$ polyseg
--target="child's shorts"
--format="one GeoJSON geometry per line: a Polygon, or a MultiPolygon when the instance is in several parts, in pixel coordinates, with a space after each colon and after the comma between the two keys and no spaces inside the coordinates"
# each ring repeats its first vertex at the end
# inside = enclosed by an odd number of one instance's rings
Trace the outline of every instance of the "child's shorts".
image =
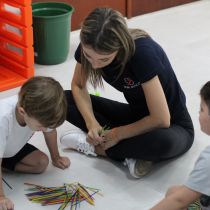
{"type": "Polygon", "coordinates": [[[9,158],[3,158],[2,161],[2,168],[8,169],[9,170],[14,171],[16,164],[19,162],[25,157],[29,154],[36,150],[39,150],[36,147],[28,143],[14,156],[9,158]]]}

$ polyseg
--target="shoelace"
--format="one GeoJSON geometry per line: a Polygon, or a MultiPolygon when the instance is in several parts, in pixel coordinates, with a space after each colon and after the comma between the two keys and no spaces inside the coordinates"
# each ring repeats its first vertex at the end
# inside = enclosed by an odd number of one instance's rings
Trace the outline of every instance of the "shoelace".
{"type": "Polygon", "coordinates": [[[95,156],[97,155],[95,154],[93,146],[87,143],[79,143],[77,149],[78,151],[82,152],[87,155],[90,155],[88,154],[95,156]]]}

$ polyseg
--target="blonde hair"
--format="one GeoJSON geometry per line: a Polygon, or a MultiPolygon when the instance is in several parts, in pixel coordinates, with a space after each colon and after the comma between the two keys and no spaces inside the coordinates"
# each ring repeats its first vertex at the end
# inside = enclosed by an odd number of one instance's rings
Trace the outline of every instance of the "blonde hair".
{"type": "Polygon", "coordinates": [[[18,105],[23,107],[28,116],[33,118],[40,122],[44,127],[49,128],[55,128],[62,124],[66,118],[67,104],[64,92],[59,82],[54,79],[50,77],[38,76],[33,77],[24,83],[20,90],[19,95],[18,105]]]}
{"type": "MultiPolygon", "coordinates": [[[[97,8],[92,11],[84,21],[81,27],[80,38],[82,45],[88,46],[98,53],[103,54],[110,54],[114,52],[118,51],[116,58],[117,66],[115,67],[120,69],[117,78],[121,75],[127,62],[135,52],[135,47],[134,40],[138,38],[150,36],[144,31],[139,29],[128,29],[126,22],[124,18],[121,13],[117,11],[110,8],[97,8]]],[[[102,81],[102,71],[99,69],[93,69],[91,65],[84,55],[81,49],[81,63],[85,78],[89,78],[90,82],[96,88],[99,84],[99,86],[103,86],[102,81]]]]}

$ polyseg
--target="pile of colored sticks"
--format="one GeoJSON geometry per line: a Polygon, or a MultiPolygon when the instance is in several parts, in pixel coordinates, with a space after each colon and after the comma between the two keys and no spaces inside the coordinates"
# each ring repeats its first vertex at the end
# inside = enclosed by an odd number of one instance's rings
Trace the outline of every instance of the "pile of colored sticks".
{"type": "Polygon", "coordinates": [[[193,203],[189,205],[191,206],[188,206],[187,210],[202,210],[200,204],[200,202],[198,200],[193,203]]]}
{"type": "Polygon", "coordinates": [[[44,187],[42,186],[29,183],[25,183],[25,185],[27,185],[31,187],[27,190],[29,191],[33,191],[31,193],[27,193],[26,195],[30,201],[34,202],[35,203],[39,203],[43,206],[50,205],[61,204],[58,210],[63,210],[68,206],[70,205],[70,210],[76,210],[78,206],[79,207],[81,202],[84,201],[88,202],[89,204],[94,205],[94,200],[93,196],[96,194],[102,195],[99,191],[101,190],[90,187],[85,186],[77,182],[76,183],[66,184],[62,186],[58,187],[44,187]]]}

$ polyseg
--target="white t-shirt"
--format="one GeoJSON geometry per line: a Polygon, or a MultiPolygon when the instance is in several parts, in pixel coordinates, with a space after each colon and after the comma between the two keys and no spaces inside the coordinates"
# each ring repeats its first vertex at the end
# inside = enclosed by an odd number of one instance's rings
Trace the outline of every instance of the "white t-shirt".
{"type": "Polygon", "coordinates": [[[32,131],[28,126],[20,126],[16,118],[15,110],[18,99],[18,95],[3,99],[0,100],[0,158],[12,157],[13,156],[20,150],[21,150],[24,145],[29,141],[31,137],[34,133],[33,129],[32,131]]]}
{"type": "MultiPolygon", "coordinates": [[[[187,187],[195,191],[202,193],[201,200],[205,198],[206,202],[210,203],[210,146],[207,146],[201,153],[195,164],[193,169],[186,183],[185,184],[187,187]]],[[[202,209],[210,210],[210,204],[209,206],[205,208],[203,206],[202,209]]]]}

